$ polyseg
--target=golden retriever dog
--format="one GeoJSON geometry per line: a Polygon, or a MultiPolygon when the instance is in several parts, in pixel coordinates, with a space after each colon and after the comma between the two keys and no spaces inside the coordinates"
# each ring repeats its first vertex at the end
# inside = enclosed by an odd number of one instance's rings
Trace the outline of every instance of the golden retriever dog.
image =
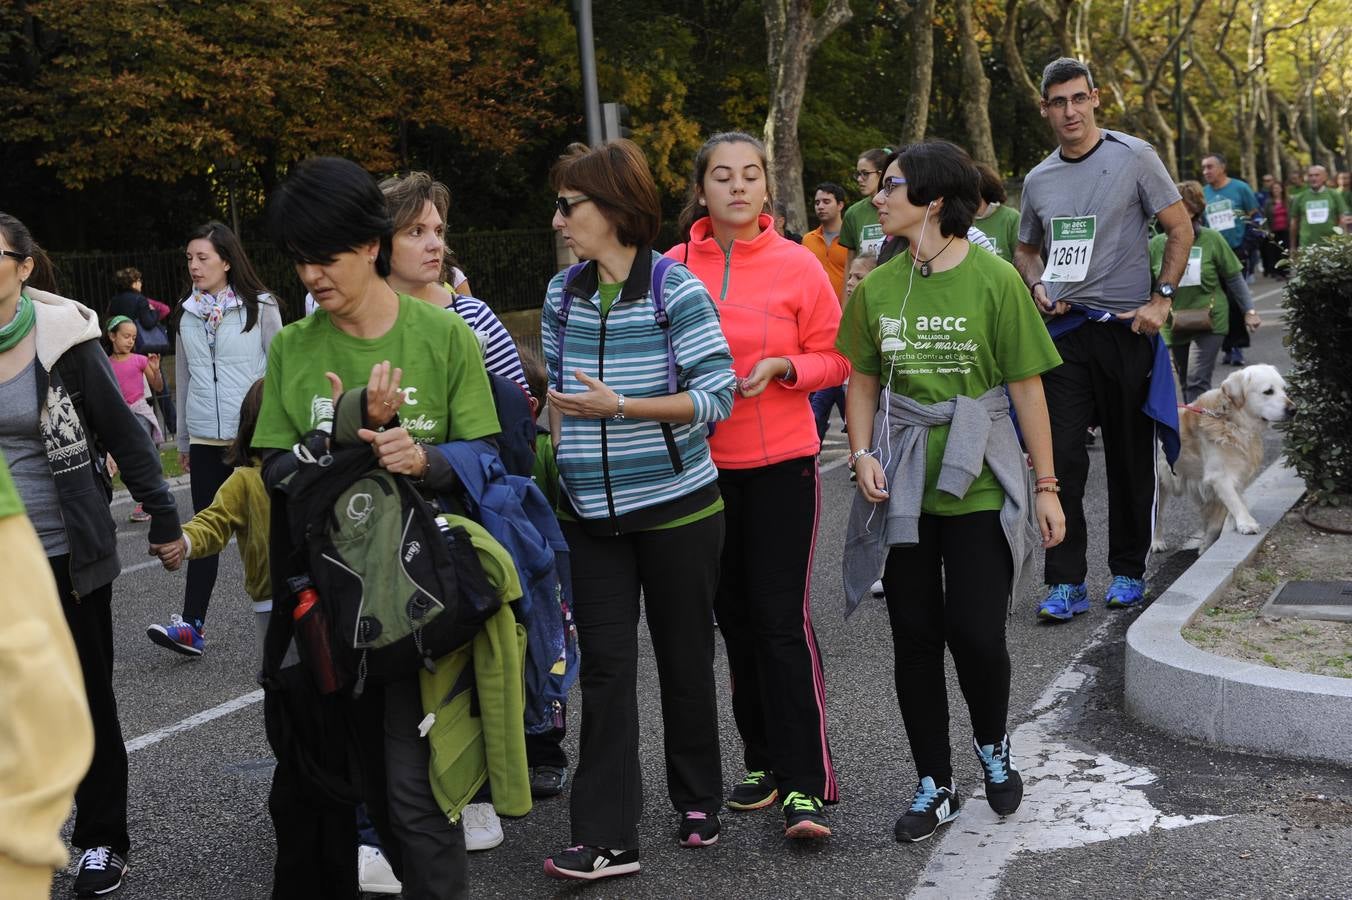
{"type": "Polygon", "coordinates": [[[1161,533],[1166,496],[1190,496],[1201,506],[1202,532],[1185,546],[1197,546],[1203,551],[1216,541],[1225,526],[1231,522],[1239,533],[1254,534],[1260,529],[1243,501],[1242,494],[1257,475],[1263,458],[1263,432],[1268,423],[1290,419],[1294,408],[1285,391],[1285,380],[1274,366],[1257,363],[1231,373],[1219,387],[1205,392],[1194,403],[1179,408],[1181,452],[1172,472],[1162,457],[1157,466],[1159,489],[1156,503],[1154,551],[1166,549],[1161,533]]]}

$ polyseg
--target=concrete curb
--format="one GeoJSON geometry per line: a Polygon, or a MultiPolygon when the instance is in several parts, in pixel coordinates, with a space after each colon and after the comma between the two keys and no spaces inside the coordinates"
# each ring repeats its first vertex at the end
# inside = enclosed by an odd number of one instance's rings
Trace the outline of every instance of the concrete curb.
{"type": "Polygon", "coordinates": [[[1263,529],[1258,535],[1243,535],[1229,529],[1131,625],[1126,637],[1125,696],[1127,710],[1135,719],[1173,734],[1229,748],[1275,756],[1347,763],[1347,734],[1352,731],[1352,680],[1292,672],[1208,653],[1183,640],[1181,631],[1199,610],[1230,585],[1236,570],[1253,559],[1267,531],[1298,501],[1306,487],[1294,471],[1277,462],[1268,468],[1245,493],[1251,511],[1263,529]]]}

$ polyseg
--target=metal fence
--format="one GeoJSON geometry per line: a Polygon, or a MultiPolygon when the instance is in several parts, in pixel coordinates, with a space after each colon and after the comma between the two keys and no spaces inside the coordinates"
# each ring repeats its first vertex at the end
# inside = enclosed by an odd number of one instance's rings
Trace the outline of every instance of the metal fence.
{"type": "MultiPolygon", "coordinates": [[[[446,236],[448,244],[455,252],[475,294],[498,312],[538,309],[542,304],[547,281],[557,272],[554,231],[534,229],[491,232],[470,232],[446,236]]],[[[184,249],[180,249],[131,252],[52,253],[61,294],[79,300],[104,315],[110,298],[116,291],[113,274],[120,269],[133,266],[142,273],[144,294],[172,305],[189,291],[184,249]]],[[[290,262],[271,244],[246,244],[246,250],[262,281],[280,297],[287,321],[300,315],[304,291],[290,262]]]]}

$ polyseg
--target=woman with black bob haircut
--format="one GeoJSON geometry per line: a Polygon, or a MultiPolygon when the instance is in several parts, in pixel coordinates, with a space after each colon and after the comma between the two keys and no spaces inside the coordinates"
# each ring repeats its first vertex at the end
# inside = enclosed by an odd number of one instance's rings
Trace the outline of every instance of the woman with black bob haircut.
{"type": "MultiPolygon", "coordinates": [[[[176,437],[181,467],[190,474],[192,506],[195,514],[209,507],[233,469],[224,458],[237,432],[239,411],[247,391],[264,374],[270,342],[283,326],[278,303],[256,274],[237,236],[223,223],[211,221],[191,232],[186,247],[186,261],[192,288],[179,304],[174,359],[177,420],[176,437]]],[[[200,657],[204,650],[204,621],[217,577],[218,557],[212,556],[193,560],[188,567],[181,615],[172,615],[167,624],[150,624],[145,631],[152,642],[185,656],[200,657]]]]}
{"type": "Polygon", "coordinates": [[[552,388],[548,394],[560,486],[559,518],[572,555],[574,611],[581,651],[582,724],[578,766],[571,795],[572,846],[545,860],[545,873],[558,878],[592,879],[639,872],[638,824],[643,812],[637,692],[639,601],[641,591],[660,678],[669,797],[679,819],[675,834],[684,847],[704,847],[718,840],[722,785],[713,661],[713,605],[724,533],[723,504],[707,440],[707,424],[729,416],[735,379],[716,308],[704,286],[684,265],[664,259],[651,248],[660,224],[660,201],[647,162],[632,141],[616,140],[595,148],[573,145],[552,170],[551,183],[557,194],[552,224],[583,263],[553,277],[542,312],[542,342],[552,388]]]}
{"type": "MultiPolygon", "coordinates": [[[[455,440],[494,439],[499,426],[477,339],[462,319],[391,288],[387,281],[393,229],[384,197],[369,174],[349,160],[322,156],[299,164],[277,190],[268,209],[274,243],[294,261],[297,274],[318,305],[317,312],[285,328],[273,343],[253,445],[264,457],[264,481],[271,489],[298,468],[296,449],[313,431],[329,434],[329,446],[365,441],[386,471],[415,478],[428,494],[444,493],[456,483],[447,460],[425,447],[455,440]],[[354,434],[333,433],[334,402],[350,384],[355,395],[364,383],[363,427],[354,434]],[[406,402],[412,412],[406,419],[395,418],[406,402]]],[[[363,747],[364,799],[406,897],[457,898],[469,893],[463,830],[441,810],[429,780],[429,746],[417,728],[424,715],[416,671],[329,706],[363,747]]],[[[274,745],[279,757],[270,803],[278,844],[273,896],[356,896],[356,820],[352,806],[316,816],[312,789],[301,778],[287,748],[274,745]]],[[[274,577],[274,611],[269,633],[269,655],[279,656],[276,637],[289,636],[291,599],[284,580],[274,577]]],[[[273,530],[273,560],[278,562],[279,535],[273,530]]],[[[268,715],[281,715],[280,702],[272,703],[268,715]]]]}
{"type": "MultiPolygon", "coordinates": [[[[956,228],[963,220],[967,224],[957,231],[942,230],[944,236],[962,234],[968,242],[998,256],[997,246],[973,224],[980,201],[979,186],[974,183],[970,192],[964,191],[962,197],[954,196],[955,207],[949,215],[947,228],[956,228]]],[[[941,141],[930,141],[894,151],[887,156],[881,168],[885,174],[879,183],[879,190],[870,200],[880,212],[880,226],[882,207],[878,205],[878,199],[886,186],[886,173],[898,165],[898,160],[905,154],[927,144],[947,144],[941,141]]],[[[879,254],[879,266],[889,261],[908,246],[907,239],[883,228],[884,238],[879,254]]],[[[926,171],[916,175],[916,179],[925,178],[932,192],[934,184],[957,185],[951,179],[958,174],[958,169],[948,168],[945,173],[926,171]]],[[[923,205],[936,198],[928,197],[922,201],[918,195],[911,196],[908,181],[908,197],[915,203],[923,205]]],[[[923,167],[936,165],[935,161],[922,162],[918,164],[923,167]]],[[[955,145],[948,144],[952,147],[965,155],[965,151],[955,145]]],[[[931,220],[932,226],[943,225],[935,220],[931,220]]]]}
{"type": "Polygon", "coordinates": [[[884,232],[907,241],[907,247],[858,285],[843,313],[836,345],[852,362],[846,417],[858,492],[849,519],[844,560],[847,612],[857,607],[881,572],[894,646],[896,692],[920,783],[893,831],[897,841],[922,841],[956,816],[960,805],[952,768],[943,650],[950,649],[973,726],[973,748],[983,769],[986,798],[997,815],[1008,815],[1019,807],[1023,789],[1006,734],[1011,667],[1004,634],[1008,610],[1039,539],[1045,548],[1065,537],[1041,375],[1061,361],[1016,269],[989,253],[979,252],[965,237],[979,202],[977,171],[965,151],[947,142],[929,141],[904,150],[886,169],[875,203],[884,232]],[[1027,462],[1008,409],[1012,400],[1036,474],[1036,489],[1030,492],[1027,462]]]}

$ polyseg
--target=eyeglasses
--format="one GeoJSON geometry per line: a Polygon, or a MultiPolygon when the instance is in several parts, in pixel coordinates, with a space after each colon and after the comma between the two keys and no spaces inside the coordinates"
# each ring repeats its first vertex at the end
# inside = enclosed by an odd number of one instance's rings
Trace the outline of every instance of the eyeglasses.
{"type": "Polygon", "coordinates": [[[29,258],[27,255],[14,251],[8,250],[0,250],[0,257],[6,256],[11,257],[20,262],[24,261],[29,258]]]}
{"type": "Polygon", "coordinates": [[[878,191],[886,198],[890,197],[891,193],[897,188],[905,185],[908,183],[906,178],[898,176],[892,176],[884,179],[878,191]]]}
{"type": "Polygon", "coordinates": [[[1069,98],[1063,97],[1057,97],[1050,100],[1043,101],[1043,106],[1062,112],[1070,105],[1077,107],[1083,107],[1091,101],[1092,97],[1089,93],[1080,92],[1069,98]]]}
{"type": "Polygon", "coordinates": [[[854,178],[857,180],[865,180],[872,176],[880,174],[878,170],[864,171],[866,170],[857,170],[854,174],[854,178]]]}
{"type": "Polygon", "coordinates": [[[555,203],[557,211],[565,218],[570,217],[573,211],[573,207],[577,204],[589,201],[592,198],[582,195],[575,195],[570,197],[562,196],[557,197],[555,203]]]}

